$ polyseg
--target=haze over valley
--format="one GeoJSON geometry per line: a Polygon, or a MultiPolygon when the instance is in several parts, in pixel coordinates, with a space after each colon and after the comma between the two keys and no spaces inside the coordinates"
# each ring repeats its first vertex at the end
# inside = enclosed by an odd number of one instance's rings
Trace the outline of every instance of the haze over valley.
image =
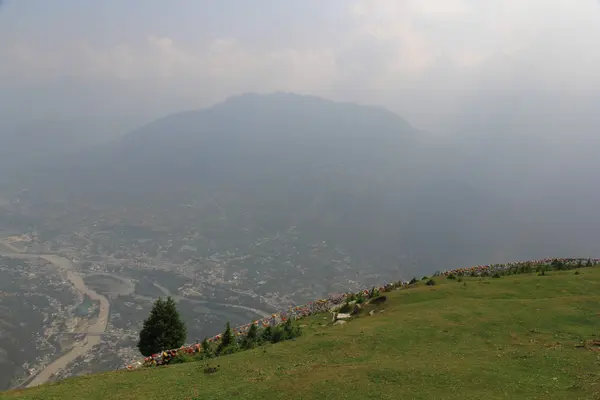
{"type": "Polygon", "coordinates": [[[141,324],[156,297],[173,296],[187,324],[189,343],[220,332],[226,321],[240,325],[289,306],[372,285],[424,276],[443,269],[542,257],[599,257],[600,193],[597,182],[600,117],[600,7],[597,2],[534,1],[481,4],[472,1],[382,2],[295,2],[281,6],[258,0],[253,18],[241,18],[250,8],[240,2],[182,2],[179,11],[160,1],[77,5],[62,0],[51,6],[38,0],[0,2],[0,378],[0,390],[76,375],[122,368],[140,355],[135,346],[141,324]],[[334,15],[340,32],[328,26],[334,15]]]}

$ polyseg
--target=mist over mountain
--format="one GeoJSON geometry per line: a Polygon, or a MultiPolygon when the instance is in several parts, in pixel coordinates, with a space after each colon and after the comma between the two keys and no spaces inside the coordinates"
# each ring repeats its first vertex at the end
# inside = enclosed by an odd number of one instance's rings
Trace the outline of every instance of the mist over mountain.
{"type": "MultiPolygon", "coordinates": [[[[535,154],[514,152],[520,145],[511,137],[490,135],[485,141],[461,141],[420,131],[400,117],[384,109],[285,93],[265,95],[249,94],[230,98],[209,108],[170,115],[143,126],[113,142],[20,176],[20,184],[28,189],[28,198],[40,202],[49,199],[65,201],[65,207],[76,207],[83,218],[84,210],[137,206],[168,210],[179,216],[163,223],[207,225],[208,220],[222,248],[237,247],[250,243],[262,234],[275,234],[295,228],[304,239],[340,246],[375,273],[400,267],[408,274],[427,271],[440,263],[456,265],[576,252],[591,253],[598,248],[594,240],[586,240],[581,229],[588,233],[584,218],[593,226],[590,200],[555,193],[555,200],[540,188],[540,195],[525,192],[542,174],[525,175],[521,161],[537,159],[535,154]],[[211,204],[213,209],[193,213],[181,206],[188,204],[201,208],[211,204]],[[239,234],[245,228],[253,233],[239,234]],[[560,198],[562,211],[556,209],[560,198]]],[[[523,136],[523,151],[530,138],[523,136]]]]}
{"type": "Polygon", "coordinates": [[[7,176],[22,168],[33,168],[52,160],[61,159],[65,156],[71,156],[75,153],[86,148],[108,142],[128,132],[138,126],[144,120],[134,116],[130,117],[83,117],[60,120],[61,119],[39,120],[33,119],[26,122],[7,121],[5,118],[0,125],[0,140],[2,144],[0,148],[0,167],[7,176]]]}
{"type": "Polygon", "coordinates": [[[598,1],[542,0],[420,0],[184,1],[174,4],[160,0],[83,2],[0,0],[0,329],[0,384],[0,390],[125,367],[140,355],[135,343],[154,299],[171,295],[188,327],[189,342],[213,336],[229,321],[234,326],[324,297],[460,267],[553,257],[600,257],[600,187],[598,183],[600,136],[600,9],[598,1]]]}

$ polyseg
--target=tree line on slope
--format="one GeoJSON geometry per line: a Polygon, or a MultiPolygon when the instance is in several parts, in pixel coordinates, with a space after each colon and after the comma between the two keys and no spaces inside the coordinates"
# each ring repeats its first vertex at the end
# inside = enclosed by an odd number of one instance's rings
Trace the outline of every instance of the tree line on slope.
{"type": "Polygon", "coordinates": [[[254,348],[269,343],[275,343],[296,338],[302,334],[300,327],[289,318],[281,325],[269,326],[262,328],[252,324],[244,336],[238,333],[236,336],[228,321],[223,333],[217,336],[220,340],[216,342],[205,338],[202,343],[184,347],[187,335],[187,329],[178,312],[175,301],[170,297],[166,299],[160,298],[156,300],[148,318],[144,321],[137,346],[142,355],[146,357],[144,365],[149,366],[163,365],[208,359],[254,348]]]}

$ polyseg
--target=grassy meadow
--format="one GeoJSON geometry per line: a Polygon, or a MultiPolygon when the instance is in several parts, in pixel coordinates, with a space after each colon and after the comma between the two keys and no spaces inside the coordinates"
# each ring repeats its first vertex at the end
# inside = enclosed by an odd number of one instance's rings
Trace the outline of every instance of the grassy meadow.
{"type": "Polygon", "coordinates": [[[455,280],[437,277],[435,286],[426,286],[423,280],[414,288],[386,293],[387,299],[371,316],[367,312],[343,325],[332,326],[330,314],[315,315],[299,322],[303,327],[303,336],[297,339],[206,361],[130,371],[118,371],[70,379],[30,389],[0,393],[0,399],[15,400],[117,399],[121,400],[222,399],[470,399],[600,399],[600,268],[584,268],[577,270],[551,272],[543,276],[529,274],[482,278],[466,277],[455,280]],[[216,368],[216,372],[206,373],[207,367],[216,368]]]}

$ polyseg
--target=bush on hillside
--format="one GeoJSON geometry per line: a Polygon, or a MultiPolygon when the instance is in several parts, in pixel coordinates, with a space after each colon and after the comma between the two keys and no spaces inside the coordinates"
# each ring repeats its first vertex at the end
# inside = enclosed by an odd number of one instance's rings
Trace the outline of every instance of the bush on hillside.
{"type": "Polygon", "coordinates": [[[417,280],[414,276],[409,283],[409,285],[412,285],[417,283],[417,280]]]}
{"type": "Polygon", "coordinates": [[[185,343],[187,335],[187,330],[185,324],[181,319],[174,300],[170,296],[165,300],[158,298],[155,302],[148,318],[144,321],[142,329],[139,334],[139,339],[137,347],[141,354],[147,357],[165,350],[179,348],[185,343]]]}
{"type": "Polygon", "coordinates": [[[181,354],[178,354],[169,361],[169,364],[178,364],[192,362],[197,361],[202,359],[201,355],[195,354],[179,353],[181,354]]]}
{"type": "Polygon", "coordinates": [[[433,279],[429,279],[426,283],[427,286],[434,286],[436,284],[434,280],[433,279]]]}
{"type": "Polygon", "coordinates": [[[289,319],[282,325],[275,326],[271,331],[270,343],[278,343],[287,340],[293,339],[300,336],[301,332],[299,327],[292,323],[293,322],[289,319]]]}
{"type": "Polygon", "coordinates": [[[203,370],[205,374],[210,374],[218,372],[220,368],[220,365],[215,366],[211,366],[207,364],[203,370]]]}
{"type": "Polygon", "coordinates": [[[492,276],[492,278],[500,278],[501,276],[499,272],[497,270],[492,276]]]}
{"type": "Polygon", "coordinates": [[[224,347],[222,347],[219,352],[219,356],[223,356],[233,354],[239,352],[240,350],[239,346],[235,343],[224,347]]]}
{"type": "Polygon", "coordinates": [[[361,304],[365,302],[366,299],[365,299],[364,295],[361,290],[356,296],[356,302],[357,304],[361,304]]]}
{"type": "Polygon", "coordinates": [[[378,297],[380,294],[380,292],[378,288],[373,287],[370,291],[369,294],[369,298],[371,298],[378,297]]]}
{"type": "Polygon", "coordinates": [[[449,274],[447,277],[447,279],[452,280],[456,280],[456,276],[453,274],[449,274]]]}
{"type": "Polygon", "coordinates": [[[339,310],[340,313],[350,313],[352,310],[353,309],[350,303],[350,302],[347,301],[339,310]]]}
{"type": "Polygon", "coordinates": [[[430,278],[427,276],[423,276],[421,280],[427,280],[430,278]]]}
{"type": "Polygon", "coordinates": [[[563,270],[568,269],[564,262],[560,260],[556,259],[557,260],[553,260],[551,264],[551,268],[554,270],[563,270]]]}

